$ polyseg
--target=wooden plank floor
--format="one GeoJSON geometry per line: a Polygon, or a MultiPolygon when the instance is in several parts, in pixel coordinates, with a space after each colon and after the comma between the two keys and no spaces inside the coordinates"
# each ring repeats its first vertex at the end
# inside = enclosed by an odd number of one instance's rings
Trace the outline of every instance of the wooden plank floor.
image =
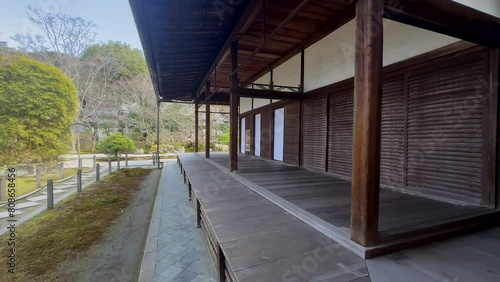
{"type": "MultiPolygon", "coordinates": [[[[337,227],[348,230],[350,222],[351,182],[325,174],[314,172],[298,167],[252,157],[239,155],[237,174],[264,188],[337,227]]],[[[382,242],[409,234],[415,235],[416,231],[470,216],[482,214],[489,211],[488,208],[476,206],[462,206],[393,191],[381,188],[380,203],[379,228],[382,242]]],[[[228,155],[223,153],[212,154],[211,160],[227,168],[228,155]]]]}
{"type": "Polygon", "coordinates": [[[227,267],[233,274],[236,281],[349,281],[363,282],[370,281],[366,264],[364,260],[316,230],[286,212],[202,158],[194,154],[180,154],[179,158],[194,195],[194,201],[198,200],[207,220],[208,227],[215,236],[227,263],[227,267]]]}
{"type": "Polygon", "coordinates": [[[389,255],[372,259],[367,261],[370,277],[374,281],[398,281],[413,282],[430,281],[428,282],[459,281],[496,282],[500,281],[500,270],[498,266],[500,265],[500,226],[483,231],[459,237],[445,241],[402,251],[389,255]]]}

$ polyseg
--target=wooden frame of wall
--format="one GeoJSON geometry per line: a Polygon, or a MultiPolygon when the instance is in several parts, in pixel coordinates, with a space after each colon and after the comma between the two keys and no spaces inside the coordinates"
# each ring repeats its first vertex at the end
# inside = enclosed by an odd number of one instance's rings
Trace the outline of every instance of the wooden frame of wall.
{"type": "MultiPolygon", "coordinates": [[[[496,146],[498,138],[497,123],[498,115],[496,109],[498,102],[498,84],[495,83],[495,77],[498,77],[498,49],[491,49],[464,42],[459,43],[439,49],[411,59],[388,66],[383,69],[384,80],[391,80],[402,76],[408,78],[408,72],[427,72],[437,65],[454,64],[472,56],[477,57],[479,53],[483,53],[489,61],[488,68],[492,70],[489,74],[487,69],[485,69],[485,74],[488,78],[489,94],[488,96],[490,109],[484,109],[489,112],[488,121],[490,134],[487,145],[492,156],[497,156],[496,146]]],[[[485,180],[488,184],[484,185],[485,190],[484,195],[489,197],[490,200],[485,199],[484,205],[491,207],[495,207],[495,200],[498,202],[499,195],[496,177],[499,168],[496,164],[497,157],[488,157],[488,166],[490,172],[485,180]]],[[[345,91],[353,88],[353,78],[317,89],[305,94],[309,97],[305,101],[295,102],[302,104],[306,103],[311,99],[323,99],[340,91],[345,91]]],[[[294,103],[289,101],[281,101],[279,102],[246,112],[241,114],[240,117],[247,117],[249,121],[253,122],[253,116],[258,113],[272,113],[273,110],[294,103]]],[[[444,201],[455,202],[455,201],[441,197],[436,197],[417,191],[410,192],[417,195],[444,201]]],[[[301,113],[301,133],[299,139],[304,135],[304,111],[302,108],[301,113]]],[[[304,158],[303,153],[303,143],[301,140],[301,158],[304,158]]],[[[396,187],[385,187],[392,189],[401,190],[396,187]]],[[[299,165],[304,165],[303,160],[299,165]]],[[[268,156],[272,160],[272,154],[268,156]]],[[[263,154],[262,158],[267,158],[263,154]]],[[[325,171],[325,168],[319,171],[325,171]]]]}
{"type": "MultiPolygon", "coordinates": [[[[284,143],[284,162],[293,165],[299,165],[300,148],[301,130],[300,131],[301,122],[300,101],[280,101],[259,108],[242,113],[239,117],[239,124],[241,124],[241,120],[245,117],[246,128],[252,130],[251,147],[252,148],[251,155],[255,156],[255,115],[261,114],[261,158],[271,160],[273,160],[274,128],[274,111],[281,108],[285,108],[285,127],[284,129],[285,141],[287,136],[297,136],[297,144],[284,143]],[[295,116],[294,125],[291,126],[286,117],[290,117],[291,115],[295,116]],[[291,152],[296,152],[295,157],[293,157],[291,152]]],[[[239,133],[241,136],[241,131],[239,133]]]]}
{"type": "MultiPolygon", "coordinates": [[[[378,228],[378,201],[380,177],[382,90],[384,70],[382,66],[383,46],[383,27],[382,23],[384,7],[383,0],[357,0],[356,4],[356,52],[354,84],[354,106],[352,172],[351,239],[364,246],[371,246],[377,244],[378,228]]],[[[230,171],[237,170],[237,125],[241,120],[237,118],[238,90],[248,90],[238,87],[238,50],[236,40],[231,47],[231,127],[230,150],[230,171]]],[[[496,167],[496,157],[489,156],[484,164],[490,167],[489,174],[483,177],[483,181],[489,183],[483,192],[483,203],[493,208],[496,195],[496,172],[494,177],[492,172],[496,167]]],[[[483,129],[486,133],[491,132],[493,136],[488,139],[489,152],[496,152],[493,146],[496,142],[496,109],[494,118],[488,116],[492,128],[483,129]]],[[[299,141],[305,135],[303,123],[307,105],[301,103],[300,107],[301,111],[299,131],[299,141]]],[[[329,132],[325,136],[325,145],[324,167],[328,172],[329,158],[329,132]]],[[[297,148],[302,157],[298,158],[297,163],[307,165],[303,141],[297,148]]],[[[274,111],[270,115],[270,144],[273,144],[273,135],[274,111]]],[[[489,67],[498,63],[497,55],[493,54],[489,67]]],[[[326,113],[326,127],[328,131],[330,120],[328,110],[326,113]]],[[[497,104],[497,98],[490,98],[488,105],[497,104]]],[[[269,147],[269,158],[273,159],[273,145],[269,147]]],[[[254,121],[254,114],[248,120],[250,128],[254,121]]],[[[326,94],[326,106],[330,105],[330,96],[326,94]]],[[[491,74],[490,83],[499,75],[491,74]]],[[[249,93],[239,93],[251,97],[253,92],[247,91],[249,93]]],[[[303,99],[307,95],[300,95],[299,99],[303,99]]],[[[303,78],[303,70],[301,70],[301,81],[303,78]]],[[[264,92],[256,93],[265,96],[264,92]]],[[[487,91],[492,92],[491,86],[487,91]]],[[[240,128],[241,132],[247,128],[240,128]]],[[[409,84],[406,80],[405,87],[409,84]]],[[[405,89],[405,94],[410,90],[405,89]]],[[[410,153],[405,151],[405,156],[410,153]]]]}
{"type": "MultiPolygon", "coordinates": [[[[432,66],[446,61],[461,60],[460,58],[465,56],[470,53],[479,52],[483,50],[488,53],[487,48],[464,42],[459,43],[448,46],[405,61],[388,66],[384,68],[384,80],[389,80],[404,75],[410,71],[427,68],[432,70],[432,66]]],[[[494,93],[498,93],[498,87],[495,87],[495,81],[490,76],[489,83],[491,89],[489,97],[491,110],[489,110],[490,116],[487,123],[490,124],[490,130],[491,134],[488,146],[494,155],[497,142],[497,137],[493,138],[496,134],[496,110],[493,106],[497,101],[494,93]]],[[[311,97],[304,101],[307,103],[309,99],[324,99],[328,93],[337,93],[353,87],[353,77],[346,80],[323,87],[312,91],[306,94],[311,97]]],[[[491,187],[496,187],[495,176],[496,158],[488,158],[489,163],[486,167],[490,167],[489,180],[489,184],[484,186],[491,188],[483,194],[490,195],[490,200],[485,198],[484,202],[486,206],[494,207],[495,197],[490,194],[496,192],[491,187]]],[[[464,203],[459,201],[455,201],[441,197],[437,197],[416,191],[412,191],[414,194],[455,203],[464,203]]],[[[490,49],[490,58],[491,64],[490,69],[493,70],[499,69],[492,64],[499,61],[495,57],[495,49],[490,49]]],[[[351,179],[343,175],[334,174],[337,176],[346,179],[351,179]]],[[[318,171],[325,171],[325,167],[321,167],[318,171]]],[[[488,74],[493,77],[498,76],[493,73],[488,74]]],[[[396,187],[385,187],[398,190],[396,187]]]]}

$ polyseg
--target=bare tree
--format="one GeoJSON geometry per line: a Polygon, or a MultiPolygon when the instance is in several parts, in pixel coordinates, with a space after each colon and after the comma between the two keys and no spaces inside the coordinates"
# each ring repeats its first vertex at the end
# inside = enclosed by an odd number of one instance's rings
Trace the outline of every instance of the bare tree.
{"type": "Polygon", "coordinates": [[[92,142],[92,150],[94,151],[99,140],[101,126],[103,118],[114,115],[116,106],[112,96],[109,93],[112,88],[112,84],[118,73],[116,64],[100,57],[95,57],[88,60],[80,61],[79,74],[74,77],[74,82],[77,86],[81,103],[81,106],[78,118],[79,122],[85,124],[91,130],[92,142]]]}
{"type": "Polygon", "coordinates": [[[120,109],[120,113],[118,117],[120,123],[121,129],[127,133],[136,135],[138,139],[147,143],[148,137],[155,136],[156,128],[156,113],[157,109],[153,86],[150,78],[144,75],[136,75],[136,76],[126,79],[119,80],[114,82],[112,92],[115,98],[114,99],[120,109]]]}
{"type": "Polygon", "coordinates": [[[59,54],[66,54],[75,57],[79,57],[85,49],[95,42],[96,32],[96,25],[91,21],[86,20],[80,17],[75,17],[60,13],[47,13],[27,5],[26,9],[28,20],[38,28],[39,28],[44,35],[36,34],[17,34],[11,38],[18,43],[20,48],[28,52],[35,52],[52,51],[59,54]]]}

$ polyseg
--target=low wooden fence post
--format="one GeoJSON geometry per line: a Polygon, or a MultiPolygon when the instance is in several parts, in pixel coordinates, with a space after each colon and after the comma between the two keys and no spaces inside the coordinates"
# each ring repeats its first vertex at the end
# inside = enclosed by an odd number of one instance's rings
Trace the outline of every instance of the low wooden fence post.
{"type": "Polygon", "coordinates": [[[61,162],[59,164],[60,175],[60,179],[64,179],[64,164],[65,163],[61,162]]]}
{"type": "Polygon", "coordinates": [[[98,162],[96,165],[96,182],[99,182],[100,180],[100,165],[98,162]]]}
{"type": "Polygon", "coordinates": [[[36,188],[39,189],[41,188],[41,171],[40,167],[36,167],[36,188]]]}
{"type": "Polygon", "coordinates": [[[120,170],[120,157],[121,156],[117,155],[117,170],[120,170]]]}
{"type": "Polygon", "coordinates": [[[112,170],[112,163],[110,158],[108,156],[108,174],[111,174],[112,170]]]}
{"type": "Polygon", "coordinates": [[[96,165],[96,155],[93,155],[93,166],[95,169],[96,165]]]}
{"type": "Polygon", "coordinates": [[[157,164],[156,163],[156,158],[154,153],[153,155],[153,165],[157,164]]]}
{"type": "Polygon", "coordinates": [[[129,161],[128,156],[128,154],[125,154],[125,165],[127,168],[129,164],[128,163],[128,159],[129,161]]]}
{"type": "Polygon", "coordinates": [[[48,179],[47,182],[47,210],[49,210],[53,209],[54,203],[53,183],[53,181],[52,179],[48,179]]]}
{"type": "Polygon", "coordinates": [[[77,191],[79,194],[82,190],[82,171],[83,170],[79,169],[77,171],[77,191]]]}

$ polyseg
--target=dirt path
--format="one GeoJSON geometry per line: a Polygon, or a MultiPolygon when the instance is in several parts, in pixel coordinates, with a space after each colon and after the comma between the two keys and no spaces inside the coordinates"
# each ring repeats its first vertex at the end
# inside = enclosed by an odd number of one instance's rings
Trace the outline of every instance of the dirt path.
{"type": "Polygon", "coordinates": [[[153,170],[141,184],[141,187],[133,201],[128,208],[124,210],[122,215],[117,219],[106,233],[105,238],[101,243],[93,247],[78,259],[64,265],[59,269],[66,281],[97,281],[116,282],[137,281],[139,273],[141,261],[149,227],[151,213],[153,207],[161,173],[159,170],[153,170]]]}

